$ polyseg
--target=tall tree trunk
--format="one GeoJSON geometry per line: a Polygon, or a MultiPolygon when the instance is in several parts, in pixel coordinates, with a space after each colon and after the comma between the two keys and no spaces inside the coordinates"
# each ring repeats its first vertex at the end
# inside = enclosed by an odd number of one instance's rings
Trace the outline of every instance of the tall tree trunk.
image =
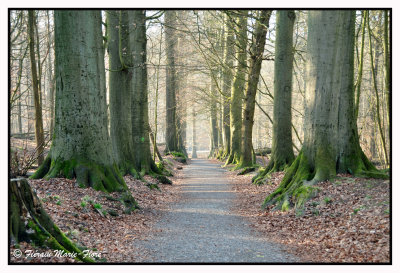
{"type": "Polygon", "coordinates": [[[234,54],[235,50],[234,29],[234,25],[232,21],[225,15],[226,20],[225,29],[226,36],[224,57],[223,80],[222,90],[223,96],[223,128],[224,148],[223,157],[229,156],[230,152],[231,141],[230,120],[230,95],[232,87],[233,75],[234,54]]]}
{"type": "Polygon", "coordinates": [[[132,116],[132,127],[134,146],[135,150],[136,168],[143,174],[149,173],[153,171],[159,172],[151,156],[150,149],[150,141],[149,136],[150,130],[149,126],[148,103],[147,63],[146,44],[147,44],[146,29],[146,21],[145,10],[135,10],[130,12],[130,23],[133,27],[129,40],[132,47],[133,79],[132,78],[133,90],[131,110],[132,116]]]}
{"type": "Polygon", "coordinates": [[[176,34],[174,28],[176,24],[176,11],[170,10],[165,11],[165,34],[166,56],[167,61],[166,72],[166,139],[166,152],[171,152],[179,150],[178,145],[178,139],[176,117],[176,75],[175,60],[176,34]]]}
{"type": "Polygon", "coordinates": [[[292,125],[291,106],[292,84],[293,62],[294,55],[293,48],[293,29],[295,18],[295,12],[292,10],[277,10],[275,52],[274,75],[274,98],[273,125],[272,150],[270,160],[266,168],[255,177],[255,182],[263,179],[265,175],[271,172],[282,171],[293,162],[294,158],[292,138],[292,125]]]}
{"type": "MultiPolygon", "coordinates": [[[[376,75],[376,70],[374,67],[374,63],[372,44],[371,34],[372,30],[371,31],[370,24],[369,15],[367,15],[367,22],[369,37],[369,51],[371,66],[373,78],[373,85],[375,93],[376,99],[376,115],[380,137],[381,142],[383,151],[384,153],[385,163],[388,167],[389,165],[389,159],[386,147],[386,141],[381,119],[380,106],[379,94],[378,91],[376,75]]],[[[378,62],[376,61],[375,61],[376,64],[378,62]]],[[[377,64],[376,67],[378,67],[377,64]]]]}
{"type": "MultiPolygon", "coordinates": [[[[22,117],[21,96],[21,86],[20,83],[16,90],[17,96],[17,110],[18,126],[18,130],[19,134],[22,134],[22,117]]],[[[22,71],[23,59],[21,59],[19,63],[19,81],[21,81],[22,71]]]]}
{"type": "Polygon", "coordinates": [[[129,174],[137,176],[135,161],[135,148],[132,135],[132,122],[131,103],[133,89],[132,86],[132,79],[133,75],[132,66],[137,64],[132,62],[131,50],[131,44],[129,41],[130,32],[128,11],[109,10],[107,13],[107,23],[109,66],[110,67],[109,76],[109,96],[110,118],[110,135],[112,144],[112,148],[116,163],[122,175],[129,174]]]}
{"type": "MultiPolygon", "coordinates": [[[[215,157],[219,144],[218,139],[219,141],[218,134],[218,128],[217,107],[217,87],[214,79],[211,76],[210,91],[210,145],[211,143],[209,157],[215,157]]],[[[211,73],[215,73],[215,71],[211,71],[211,73]]]]}
{"type": "Polygon", "coordinates": [[[253,39],[250,51],[250,61],[249,76],[244,100],[243,121],[243,133],[242,152],[240,160],[239,167],[248,167],[254,165],[253,158],[252,135],[254,119],[255,99],[260,74],[263,55],[266,40],[266,36],[269,25],[269,21],[272,10],[262,10],[255,27],[253,39]]]}
{"type": "Polygon", "coordinates": [[[32,77],[33,93],[35,113],[35,134],[37,150],[38,158],[38,165],[42,164],[44,160],[44,133],[43,129],[42,108],[40,102],[40,94],[41,90],[38,88],[40,87],[39,82],[37,71],[37,67],[35,55],[35,41],[34,43],[35,37],[34,31],[35,17],[35,10],[28,10],[28,23],[29,43],[31,70],[32,77]]]}
{"type": "Polygon", "coordinates": [[[361,91],[361,87],[363,70],[363,66],[364,60],[363,62],[364,57],[365,31],[365,27],[368,13],[367,11],[363,11],[362,28],[362,34],[360,54],[360,59],[359,63],[357,80],[356,85],[356,99],[355,106],[356,118],[358,118],[359,108],[359,104],[361,91]]]}
{"type": "MultiPolygon", "coordinates": [[[[158,60],[158,64],[156,70],[156,83],[155,96],[154,117],[154,131],[153,152],[153,158],[155,161],[155,155],[159,153],[158,151],[157,144],[158,124],[158,110],[159,90],[159,75],[161,62],[162,54],[162,48],[163,42],[162,44],[163,39],[162,34],[163,36],[163,29],[161,26],[160,38],[159,53],[158,60]]],[[[160,158],[160,161],[162,161],[162,158],[160,158]]]]}
{"type": "Polygon", "coordinates": [[[192,158],[197,158],[197,145],[196,140],[197,142],[196,129],[196,114],[195,105],[193,105],[192,108],[192,158]]]}
{"type": "Polygon", "coordinates": [[[50,87],[49,98],[48,97],[50,112],[50,126],[49,135],[51,139],[54,131],[54,109],[55,85],[55,81],[53,73],[53,65],[51,49],[52,42],[51,37],[52,37],[50,29],[50,18],[49,11],[47,11],[47,25],[48,45],[48,65],[49,83],[50,87]]]}
{"type": "Polygon", "coordinates": [[[388,177],[375,169],[360,148],[354,108],[354,45],[355,11],[344,10],[314,10],[309,12],[308,23],[308,43],[306,100],[304,132],[305,132],[303,147],[298,156],[286,173],[279,187],[265,199],[263,206],[276,203],[278,208],[286,210],[293,204],[300,210],[306,201],[317,190],[312,186],[319,181],[327,180],[339,173],[349,173],[357,175],[365,175],[377,177],[388,177]]]}
{"type": "Polygon", "coordinates": [[[75,177],[78,185],[108,192],[115,191],[126,191],[127,187],[117,168],[111,149],[111,144],[107,127],[108,123],[107,112],[103,40],[101,28],[101,10],[55,10],[55,63],[56,87],[55,128],[52,146],[48,156],[32,178],[48,178],[62,176],[71,179],[75,177]]]}
{"type": "Polygon", "coordinates": [[[242,129],[242,109],[243,91],[245,88],[247,64],[247,17],[248,11],[241,11],[239,17],[234,18],[236,27],[236,53],[237,65],[231,93],[230,118],[230,125],[231,137],[230,144],[231,144],[229,156],[225,165],[233,163],[235,164],[239,163],[241,152],[241,143],[242,137],[241,133],[242,129]]]}
{"type": "MultiPolygon", "coordinates": [[[[391,88],[392,90],[391,83],[391,61],[390,55],[391,57],[391,52],[389,38],[389,30],[390,32],[389,25],[389,11],[385,9],[384,14],[384,49],[385,71],[385,87],[386,99],[387,111],[386,109],[388,124],[389,129],[391,125],[390,113],[391,111],[391,88]]],[[[388,135],[388,140],[390,143],[390,132],[388,135]]]]}

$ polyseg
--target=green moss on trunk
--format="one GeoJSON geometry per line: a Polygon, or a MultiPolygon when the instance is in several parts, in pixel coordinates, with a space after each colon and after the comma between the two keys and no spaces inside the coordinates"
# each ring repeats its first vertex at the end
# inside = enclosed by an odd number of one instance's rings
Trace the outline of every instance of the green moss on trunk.
{"type": "Polygon", "coordinates": [[[81,249],[77,247],[77,245],[67,238],[63,232],[58,227],[44,209],[40,200],[32,190],[26,179],[18,179],[20,180],[9,181],[9,195],[11,203],[10,210],[9,227],[11,238],[15,240],[17,243],[23,241],[33,241],[37,244],[43,246],[47,246],[53,249],[62,250],[70,253],[74,253],[77,255],[76,259],[88,263],[93,263],[93,260],[85,256],[81,249]],[[29,229],[31,230],[29,233],[25,232],[29,229]]]}
{"type": "Polygon", "coordinates": [[[97,190],[106,192],[123,191],[128,189],[116,165],[105,166],[85,159],[74,158],[67,160],[63,160],[60,158],[52,159],[49,155],[42,166],[30,177],[32,179],[45,178],[45,179],[57,177],[64,177],[70,179],[76,178],[77,184],[81,187],[91,187],[97,190]]]}

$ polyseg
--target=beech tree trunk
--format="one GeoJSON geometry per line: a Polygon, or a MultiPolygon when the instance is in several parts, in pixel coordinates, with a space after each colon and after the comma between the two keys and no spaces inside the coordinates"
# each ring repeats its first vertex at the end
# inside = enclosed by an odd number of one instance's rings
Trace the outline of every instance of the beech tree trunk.
{"type": "Polygon", "coordinates": [[[130,30],[129,42],[132,47],[133,79],[132,78],[133,89],[131,115],[132,115],[132,131],[135,153],[136,169],[140,171],[143,175],[153,171],[159,172],[152,158],[150,150],[150,145],[149,132],[150,134],[148,111],[148,99],[147,66],[147,53],[146,46],[147,42],[146,33],[146,18],[144,10],[134,10],[129,12],[130,24],[133,29],[130,30]]]}
{"type": "Polygon", "coordinates": [[[306,100],[303,149],[286,173],[279,187],[265,199],[263,206],[276,203],[278,208],[286,210],[294,204],[300,210],[316,189],[312,186],[319,181],[327,180],[333,177],[338,173],[348,173],[363,176],[370,176],[383,178],[388,176],[377,170],[369,161],[360,148],[354,108],[354,45],[355,11],[347,10],[311,10],[308,16],[308,46],[307,67],[306,100]]]}
{"type": "Polygon", "coordinates": [[[269,163],[266,168],[255,177],[254,182],[262,180],[267,173],[281,171],[293,162],[294,158],[292,138],[291,104],[292,84],[293,60],[294,53],[293,50],[293,27],[295,19],[295,12],[292,10],[277,10],[276,29],[275,53],[274,74],[274,101],[273,124],[272,151],[269,163]]]}
{"type": "Polygon", "coordinates": [[[223,98],[223,120],[222,118],[223,126],[223,143],[224,145],[223,158],[229,156],[230,152],[231,141],[230,118],[230,95],[232,87],[233,75],[234,54],[235,50],[234,29],[234,25],[229,18],[225,16],[226,20],[225,31],[226,38],[225,42],[224,63],[225,67],[223,67],[223,84],[222,88],[223,98]]]}
{"type": "Polygon", "coordinates": [[[250,51],[250,63],[249,74],[244,101],[243,120],[243,133],[242,152],[240,160],[239,167],[251,167],[254,163],[252,140],[252,135],[254,120],[255,98],[260,74],[267,31],[269,26],[269,21],[272,11],[270,10],[262,10],[255,27],[253,39],[250,51]]]}
{"type": "Polygon", "coordinates": [[[165,13],[165,34],[166,56],[167,61],[166,72],[166,140],[166,152],[171,152],[179,150],[178,145],[178,141],[176,113],[177,104],[176,103],[176,79],[175,58],[176,36],[174,28],[176,24],[176,12],[172,10],[166,10],[165,13]]]}
{"type": "Polygon", "coordinates": [[[129,41],[130,32],[128,11],[109,10],[107,13],[107,24],[109,65],[110,69],[109,74],[109,96],[110,118],[110,134],[112,145],[112,150],[117,164],[122,175],[129,174],[137,176],[134,156],[135,152],[132,134],[132,117],[131,113],[132,81],[133,74],[131,66],[136,65],[132,61],[131,51],[132,51],[129,41]]]}
{"type": "Polygon", "coordinates": [[[238,165],[240,158],[241,152],[242,130],[242,109],[245,85],[246,81],[247,59],[247,11],[241,11],[239,16],[235,18],[236,24],[236,53],[237,65],[231,93],[230,118],[230,126],[231,136],[230,145],[231,143],[230,153],[225,165],[233,163],[238,165]]]}
{"type": "Polygon", "coordinates": [[[197,139],[196,132],[196,114],[195,107],[193,104],[192,109],[192,143],[192,158],[197,158],[197,148],[196,137],[197,139]]]}
{"type": "MultiPolygon", "coordinates": [[[[219,146],[218,129],[217,107],[217,101],[216,103],[217,95],[217,87],[214,79],[212,78],[211,77],[210,90],[210,152],[209,157],[215,157],[217,151],[219,146]]],[[[215,71],[211,71],[211,73],[215,73],[215,71]]]]}
{"type": "Polygon", "coordinates": [[[55,51],[56,57],[55,61],[56,89],[55,124],[54,137],[50,152],[42,165],[31,178],[48,178],[62,176],[71,179],[75,177],[78,185],[108,192],[126,190],[127,187],[117,168],[111,149],[111,143],[107,128],[108,122],[107,114],[103,39],[101,29],[101,10],[55,10],[55,51]]]}
{"type": "Polygon", "coordinates": [[[40,78],[38,78],[37,65],[35,55],[35,36],[34,32],[35,28],[35,10],[28,10],[28,24],[29,44],[30,58],[31,66],[32,82],[34,103],[35,115],[35,135],[37,150],[37,156],[38,165],[42,164],[44,160],[44,135],[42,113],[42,106],[40,102],[41,98],[40,97],[41,90],[40,89],[40,78]]]}

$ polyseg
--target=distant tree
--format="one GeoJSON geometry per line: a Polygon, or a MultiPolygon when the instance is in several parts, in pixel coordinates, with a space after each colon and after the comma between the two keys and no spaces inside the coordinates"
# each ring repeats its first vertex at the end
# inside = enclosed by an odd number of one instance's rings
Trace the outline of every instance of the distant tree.
{"type": "Polygon", "coordinates": [[[36,62],[35,54],[35,28],[37,32],[35,10],[28,10],[28,23],[29,43],[29,47],[31,67],[32,80],[33,92],[34,103],[35,115],[35,134],[36,142],[38,157],[38,165],[42,164],[44,160],[44,139],[43,120],[42,115],[41,92],[41,88],[40,79],[37,68],[40,67],[40,61],[36,62]]]}

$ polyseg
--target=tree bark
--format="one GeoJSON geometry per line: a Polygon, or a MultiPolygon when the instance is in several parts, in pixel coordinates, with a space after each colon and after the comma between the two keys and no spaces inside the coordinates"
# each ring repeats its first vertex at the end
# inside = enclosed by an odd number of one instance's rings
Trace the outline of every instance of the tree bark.
{"type": "MultiPolygon", "coordinates": [[[[209,157],[215,157],[216,153],[218,150],[219,144],[218,139],[219,141],[218,134],[218,128],[217,107],[217,87],[214,79],[211,76],[210,91],[210,145],[210,152],[209,157]]],[[[210,71],[210,73],[215,73],[215,71],[210,71]]]]}
{"type": "Polygon", "coordinates": [[[226,20],[225,29],[226,36],[224,57],[223,78],[223,84],[222,88],[223,98],[223,117],[222,121],[223,123],[223,134],[224,142],[223,140],[224,147],[223,158],[229,156],[230,152],[231,145],[230,116],[230,95],[232,87],[233,75],[233,69],[235,48],[234,31],[234,25],[232,21],[225,15],[226,20]]]}
{"type": "Polygon", "coordinates": [[[166,153],[180,150],[178,149],[178,137],[176,125],[176,81],[175,58],[176,36],[174,28],[176,24],[176,12],[172,10],[167,10],[165,13],[165,34],[166,56],[167,61],[166,72],[166,140],[166,153]]]}
{"type": "Polygon", "coordinates": [[[122,175],[129,174],[137,176],[135,161],[135,149],[132,134],[132,115],[131,111],[132,83],[132,79],[133,75],[132,68],[131,44],[129,42],[130,29],[129,28],[129,17],[127,11],[109,10],[107,13],[107,24],[109,65],[110,69],[109,74],[109,96],[110,118],[110,135],[112,144],[112,148],[116,163],[122,175]]]}
{"type": "Polygon", "coordinates": [[[293,29],[295,18],[295,12],[292,10],[277,10],[275,52],[274,75],[274,98],[273,125],[272,148],[272,152],[268,166],[253,179],[255,182],[260,181],[269,173],[283,170],[293,162],[294,158],[292,138],[291,98],[292,92],[292,83],[293,61],[294,54],[293,49],[293,29]]]}
{"type": "Polygon", "coordinates": [[[196,127],[196,114],[195,107],[193,104],[192,109],[192,158],[197,158],[197,145],[196,140],[197,142],[196,127]]]}
{"type": "Polygon", "coordinates": [[[314,193],[316,189],[313,185],[319,181],[327,180],[333,177],[338,173],[348,173],[357,175],[378,177],[383,178],[388,176],[376,170],[365,156],[360,147],[354,108],[354,45],[355,11],[345,10],[326,10],[320,11],[314,10],[309,12],[308,25],[308,40],[306,100],[303,149],[287,171],[279,187],[265,199],[263,206],[277,203],[277,208],[288,210],[293,204],[301,211],[304,204],[314,193]]]}
{"type": "Polygon", "coordinates": [[[63,176],[71,179],[75,177],[78,185],[82,187],[92,187],[97,190],[109,192],[114,191],[126,191],[127,187],[117,168],[111,149],[111,143],[108,133],[104,58],[101,25],[101,12],[97,10],[84,10],[77,11],[55,10],[55,63],[56,87],[55,126],[53,142],[49,154],[42,165],[31,178],[47,178],[63,176]]]}
{"type": "Polygon", "coordinates": [[[238,167],[251,167],[254,163],[253,158],[252,135],[254,119],[255,99],[260,74],[267,31],[269,26],[269,21],[272,10],[262,10],[257,21],[250,51],[250,65],[246,90],[244,101],[243,120],[243,133],[242,152],[239,165],[238,167]]]}
{"type": "Polygon", "coordinates": [[[148,93],[147,70],[147,53],[146,46],[147,42],[146,33],[146,18],[144,10],[135,10],[129,11],[130,23],[133,28],[129,37],[129,42],[132,47],[133,79],[132,78],[133,89],[131,110],[132,120],[132,133],[135,150],[136,169],[140,171],[143,175],[154,171],[158,172],[150,152],[150,145],[149,132],[150,134],[148,111],[148,93]]]}
{"type": "Polygon", "coordinates": [[[50,138],[52,137],[54,130],[54,109],[55,85],[55,81],[53,73],[53,66],[54,64],[52,60],[51,48],[52,42],[51,37],[52,37],[50,29],[50,18],[49,11],[47,11],[47,25],[48,45],[48,69],[50,90],[48,99],[49,103],[50,113],[50,127],[49,132],[50,138]]]}
{"type": "Polygon", "coordinates": [[[9,224],[10,240],[13,240],[18,243],[22,241],[33,241],[37,245],[44,245],[53,249],[62,250],[68,253],[74,253],[77,255],[76,259],[88,263],[93,263],[94,261],[83,254],[82,250],[77,247],[72,241],[68,239],[65,235],[53,221],[44,209],[40,200],[30,186],[26,179],[18,179],[8,181],[9,195],[9,224]]]}
{"type": "Polygon", "coordinates": [[[42,111],[42,107],[40,103],[40,96],[41,90],[39,89],[40,85],[38,77],[37,69],[37,65],[35,57],[35,41],[34,43],[35,37],[34,31],[35,17],[35,10],[28,10],[28,23],[29,43],[30,57],[32,78],[33,94],[34,99],[35,117],[35,134],[38,157],[38,165],[42,164],[44,160],[44,137],[43,126],[42,111]]]}
{"type": "Polygon", "coordinates": [[[229,156],[225,164],[226,165],[233,163],[238,164],[240,159],[241,151],[241,143],[242,137],[241,133],[242,129],[242,101],[244,96],[243,91],[245,88],[246,79],[247,61],[247,11],[241,11],[239,16],[235,18],[236,22],[236,53],[237,65],[231,93],[230,118],[230,125],[231,137],[230,144],[231,144],[229,156]]]}

